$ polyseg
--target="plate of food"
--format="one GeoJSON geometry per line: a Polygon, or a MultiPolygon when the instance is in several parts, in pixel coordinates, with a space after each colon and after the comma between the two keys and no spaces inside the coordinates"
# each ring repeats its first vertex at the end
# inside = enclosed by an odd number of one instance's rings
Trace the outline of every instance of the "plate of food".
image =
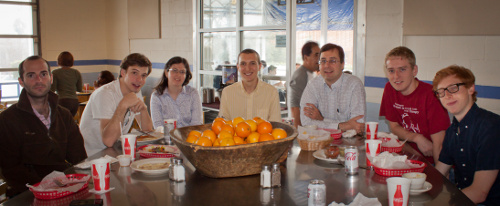
{"type": "Polygon", "coordinates": [[[326,161],[332,163],[338,163],[338,158],[340,154],[340,151],[338,147],[326,147],[328,148],[318,150],[313,153],[313,156],[318,159],[326,161]]]}
{"type": "Polygon", "coordinates": [[[168,168],[170,164],[170,158],[151,158],[147,159],[144,159],[136,161],[135,161],[129,166],[135,171],[137,171],[147,175],[160,175],[164,174],[168,172],[168,168]]]}
{"type": "Polygon", "coordinates": [[[169,158],[175,156],[179,156],[180,151],[177,147],[173,146],[165,145],[150,144],[148,145],[140,146],[138,149],[138,153],[139,153],[141,157],[148,158],[169,158]]]}
{"type": "Polygon", "coordinates": [[[137,143],[138,146],[148,144],[154,143],[164,138],[163,134],[158,132],[148,132],[134,131],[130,133],[133,134],[138,135],[136,139],[137,143]]]}

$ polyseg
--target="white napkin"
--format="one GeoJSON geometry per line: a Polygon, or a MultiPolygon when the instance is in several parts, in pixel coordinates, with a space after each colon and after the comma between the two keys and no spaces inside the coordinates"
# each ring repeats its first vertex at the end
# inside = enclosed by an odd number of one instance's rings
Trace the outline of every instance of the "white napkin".
{"type": "MultiPolygon", "coordinates": [[[[382,205],[378,200],[375,196],[375,198],[368,198],[361,193],[358,193],[354,199],[348,206],[380,206],[382,205]]],[[[347,206],[343,203],[339,203],[333,202],[328,206],[347,206]]]]}
{"type": "Polygon", "coordinates": [[[345,131],[347,132],[342,133],[342,137],[347,138],[351,138],[355,136],[356,134],[356,130],[352,129],[350,130],[345,131]]]}
{"type": "Polygon", "coordinates": [[[28,187],[38,192],[53,191],[63,192],[65,191],[76,192],[79,190],[83,187],[85,183],[80,183],[61,188],[53,181],[57,178],[62,184],[70,183],[78,181],[83,181],[88,180],[90,179],[90,175],[88,175],[79,180],[69,180],[63,172],[55,171],[54,171],[45,177],[44,177],[38,186],[34,186],[27,184],[25,185],[28,187]]]}
{"type": "Polygon", "coordinates": [[[298,139],[310,141],[320,141],[327,140],[330,138],[330,134],[328,131],[322,130],[312,129],[300,126],[298,128],[298,139]]]}
{"type": "MultiPolygon", "coordinates": [[[[75,167],[79,169],[90,169],[91,165],[92,165],[92,161],[87,161],[87,160],[85,161],[80,163],[74,166],[75,167]]],[[[103,157],[111,162],[109,163],[111,164],[119,161],[115,158],[108,155],[107,155],[103,157]]]]}

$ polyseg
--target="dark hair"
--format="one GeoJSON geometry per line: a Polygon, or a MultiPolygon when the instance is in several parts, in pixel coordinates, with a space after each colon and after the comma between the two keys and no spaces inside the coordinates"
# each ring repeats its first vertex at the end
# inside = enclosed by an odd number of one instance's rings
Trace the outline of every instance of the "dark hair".
{"type": "Polygon", "coordinates": [[[321,47],[320,53],[322,53],[328,51],[337,49],[339,54],[340,62],[340,63],[344,63],[344,60],[345,56],[344,51],[342,47],[338,45],[330,43],[328,43],[321,47]]]}
{"type": "Polygon", "coordinates": [[[104,85],[115,80],[115,78],[113,74],[109,71],[108,70],[104,70],[100,72],[100,77],[97,82],[96,86],[99,87],[104,85]]]}
{"type": "Polygon", "coordinates": [[[267,62],[264,60],[262,60],[260,61],[262,65],[264,68],[267,67],[267,62]]]}
{"type": "MultiPolygon", "coordinates": [[[[123,60],[120,65],[120,68],[126,71],[127,71],[130,66],[148,67],[148,76],[151,72],[152,68],[152,64],[148,58],[142,54],[138,53],[133,53],[131,54],[130,54],[126,57],[123,60]]],[[[119,77],[121,77],[121,71],[119,77]]]]}
{"type": "Polygon", "coordinates": [[[302,59],[303,61],[305,56],[310,56],[312,52],[312,48],[315,47],[319,47],[319,44],[317,42],[311,41],[307,41],[303,46],[301,51],[302,55],[302,59]]]}
{"type": "Polygon", "coordinates": [[[23,68],[25,60],[26,61],[30,61],[37,60],[41,59],[45,61],[46,64],[48,69],[49,75],[51,75],[50,65],[49,65],[48,61],[39,56],[34,55],[36,56],[31,56],[22,61],[19,65],[19,76],[24,82],[23,72],[24,74],[24,68],[23,68]]]}
{"type": "MultiPolygon", "coordinates": [[[[175,56],[168,60],[169,61],[165,64],[164,71],[168,72],[173,64],[176,64],[183,63],[186,70],[186,77],[182,85],[183,86],[187,85],[191,79],[192,77],[192,73],[191,73],[188,61],[184,58],[177,56],[175,56]]],[[[168,78],[167,78],[165,73],[163,73],[162,77],[158,85],[154,88],[160,96],[161,95],[162,95],[164,91],[168,86],[168,78]]]]}
{"type": "Polygon", "coordinates": [[[239,63],[239,59],[240,55],[244,53],[245,54],[256,54],[257,58],[257,63],[262,64],[260,61],[260,56],[255,50],[247,48],[247,49],[242,50],[239,54],[238,56],[237,63],[238,65],[239,63]]]}
{"type": "Polygon", "coordinates": [[[74,64],[74,59],[73,55],[69,52],[68,51],[64,51],[59,54],[57,61],[58,61],[58,65],[64,67],[72,67],[74,64]]]}
{"type": "Polygon", "coordinates": [[[416,64],[416,59],[415,55],[412,50],[409,49],[409,48],[402,46],[400,46],[393,49],[386,55],[384,63],[384,67],[387,68],[386,61],[387,63],[388,58],[393,57],[400,57],[406,59],[407,59],[410,64],[412,71],[416,64]]]}
{"type": "MultiPolygon", "coordinates": [[[[433,85],[433,90],[436,91],[437,89],[437,85],[445,78],[449,76],[454,76],[461,80],[466,85],[463,85],[467,88],[469,88],[475,84],[475,77],[473,73],[468,69],[462,66],[455,65],[451,65],[438,71],[435,76],[432,83],[433,85]]],[[[475,103],[477,100],[477,91],[476,91],[472,94],[473,100],[475,103]]]]}

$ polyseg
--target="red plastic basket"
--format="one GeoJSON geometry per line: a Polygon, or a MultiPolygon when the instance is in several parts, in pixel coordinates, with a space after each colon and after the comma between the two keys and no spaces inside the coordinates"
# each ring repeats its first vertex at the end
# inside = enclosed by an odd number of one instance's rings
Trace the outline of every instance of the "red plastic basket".
{"type": "Polygon", "coordinates": [[[400,176],[406,173],[413,172],[423,172],[426,166],[426,165],[424,162],[416,160],[406,160],[413,164],[417,164],[422,165],[421,167],[408,169],[387,169],[381,168],[374,166],[375,173],[384,176],[389,176],[391,177],[396,176],[400,176]]]}
{"type": "Polygon", "coordinates": [[[174,147],[171,147],[175,149],[174,153],[156,153],[145,151],[146,148],[150,146],[167,146],[165,145],[145,145],[138,148],[138,152],[142,158],[169,158],[177,156],[179,156],[175,154],[179,151],[178,148],[174,147]]]}
{"type": "Polygon", "coordinates": [[[402,152],[403,145],[399,146],[401,147],[386,147],[382,146],[381,148],[381,152],[385,152],[385,151],[393,153],[398,153],[402,152]]]}
{"type": "MultiPolygon", "coordinates": [[[[65,192],[51,191],[42,191],[44,192],[34,191],[31,187],[29,190],[34,193],[35,198],[40,199],[44,199],[46,200],[51,199],[55,199],[63,197],[74,193],[75,192],[63,191],[65,192]]],[[[81,179],[88,176],[89,175],[83,174],[69,174],[65,176],[70,180],[77,179],[81,179]]],[[[84,184],[84,185],[81,189],[76,192],[78,192],[88,187],[88,182],[84,184]]],[[[38,183],[32,186],[36,186],[35,187],[39,185],[41,183],[38,183]]]]}

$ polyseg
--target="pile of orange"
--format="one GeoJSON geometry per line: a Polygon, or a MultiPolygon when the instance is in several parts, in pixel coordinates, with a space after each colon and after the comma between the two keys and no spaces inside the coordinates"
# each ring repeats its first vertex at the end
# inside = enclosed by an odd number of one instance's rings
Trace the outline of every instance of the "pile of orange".
{"type": "Polygon", "coordinates": [[[232,120],[227,120],[219,117],[214,120],[210,128],[202,132],[194,130],[189,133],[186,140],[187,142],[203,146],[229,146],[268,141],[285,138],[287,137],[286,131],[280,128],[274,128],[273,130],[271,123],[258,117],[246,120],[241,117],[237,117],[232,120]]]}

